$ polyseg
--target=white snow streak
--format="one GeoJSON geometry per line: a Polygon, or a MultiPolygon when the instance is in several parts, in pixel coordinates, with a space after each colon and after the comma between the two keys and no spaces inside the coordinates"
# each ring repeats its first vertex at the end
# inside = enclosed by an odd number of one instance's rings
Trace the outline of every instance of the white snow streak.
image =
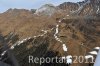
{"type": "Polygon", "coordinates": [[[85,56],[85,59],[93,58],[93,56],[92,55],[89,55],[85,56]]]}
{"type": "MultiPolygon", "coordinates": [[[[66,51],[67,51],[67,49],[66,44],[63,44],[63,41],[57,36],[59,32],[59,25],[57,23],[56,28],[56,30],[54,35],[55,39],[61,43],[62,43],[63,47],[63,50],[66,51]]],[[[65,18],[64,17],[64,19],[65,19],[65,18]]]]}
{"type": "Polygon", "coordinates": [[[95,55],[99,54],[95,51],[90,51],[92,52],[88,52],[95,55]]]}
{"type": "Polygon", "coordinates": [[[63,50],[66,51],[67,51],[67,48],[65,44],[63,44],[63,50]]]}
{"type": "Polygon", "coordinates": [[[99,12],[99,5],[98,7],[98,11],[97,9],[96,14],[100,13],[99,12]]]}
{"type": "Polygon", "coordinates": [[[16,42],[16,43],[11,46],[10,49],[14,49],[16,45],[17,46],[18,46],[30,39],[32,38],[30,37],[25,39],[24,39],[21,41],[16,42]]]}
{"type": "Polygon", "coordinates": [[[95,49],[99,50],[100,48],[100,47],[96,47],[93,49],[95,49]]]}
{"type": "Polygon", "coordinates": [[[4,56],[7,51],[5,51],[0,55],[3,56],[4,56]]]}

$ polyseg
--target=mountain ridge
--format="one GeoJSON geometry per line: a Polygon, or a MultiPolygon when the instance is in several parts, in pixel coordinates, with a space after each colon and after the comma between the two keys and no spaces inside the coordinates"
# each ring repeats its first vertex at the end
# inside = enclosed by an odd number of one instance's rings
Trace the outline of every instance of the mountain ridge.
{"type": "MultiPolygon", "coordinates": [[[[70,55],[74,56],[75,55],[79,56],[80,55],[86,56],[88,53],[89,52],[96,47],[100,47],[100,25],[100,17],[97,16],[99,16],[99,0],[86,0],[82,2],[80,2],[80,6],[78,3],[73,3],[67,2],[69,3],[64,3],[56,7],[50,4],[50,5],[47,4],[40,8],[40,12],[41,10],[41,8],[48,7],[42,11],[44,12],[42,15],[42,12],[39,14],[38,15],[32,12],[32,11],[21,9],[11,9],[1,14],[0,15],[0,31],[2,35],[4,41],[7,42],[8,47],[7,49],[11,48],[10,49],[14,54],[14,55],[18,61],[21,66],[29,66],[27,65],[34,66],[40,66],[39,64],[30,64],[27,62],[28,58],[29,55],[33,55],[35,57],[53,57],[58,56],[56,57],[61,57],[65,56],[70,55]],[[52,9],[49,10],[49,9],[49,7],[54,9],[54,12],[52,13],[52,9]],[[56,9],[56,8],[60,8],[57,10],[61,10],[61,12],[57,12],[56,9]],[[48,13],[49,11],[51,12],[49,15],[48,13]],[[95,8],[95,6],[98,6],[98,7],[95,8]],[[46,13],[43,11],[47,11],[46,13]],[[66,9],[67,7],[67,11],[66,9]],[[96,13],[97,11],[98,13],[96,13]],[[92,6],[94,7],[91,7],[92,6]],[[74,8],[71,8],[72,7],[74,8]],[[94,11],[91,11],[92,10],[94,11]]],[[[79,64],[81,63],[76,64],[72,63],[71,66],[89,66],[89,64],[79,64]]],[[[62,63],[62,65],[54,63],[55,66],[67,66],[68,65],[64,63],[64,65],[62,63]]],[[[43,66],[47,66],[48,64],[44,63],[44,64],[40,65],[43,66]]],[[[1,44],[3,45],[4,44],[1,40],[1,44]]],[[[49,64],[50,66],[54,65],[53,64],[49,64]]],[[[4,57],[2,58],[5,58],[5,54],[4,57]]],[[[92,65],[94,64],[89,63],[92,65]]],[[[2,46],[0,46],[0,47],[4,47],[2,46]]],[[[7,62],[5,61],[4,61],[5,63],[7,62]]],[[[9,60],[8,58],[7,61],[9,60]]]]}

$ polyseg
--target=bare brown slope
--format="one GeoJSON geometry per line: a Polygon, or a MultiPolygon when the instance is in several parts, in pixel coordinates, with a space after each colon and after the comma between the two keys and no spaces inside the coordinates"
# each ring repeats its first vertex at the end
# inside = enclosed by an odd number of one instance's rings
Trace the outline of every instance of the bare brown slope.
{"type": "Polygon", "coordinates": [[[10,32],[14,32],[18,34],[22,37],[25,37],[34,35],[38,35],[39,32],[36,31],[41,31],[42,29],[46,29],[50,28],[54,25],[56,21],[55,22],[56,18],[54,18],[59,16],[57,15],[51,17],[43,16],[44,15],[40,16],[34,15],[32,12],[24,9],[10,9],[4,13],[0,14],[0,30],[4,35],[9,33],[10,32]]]}

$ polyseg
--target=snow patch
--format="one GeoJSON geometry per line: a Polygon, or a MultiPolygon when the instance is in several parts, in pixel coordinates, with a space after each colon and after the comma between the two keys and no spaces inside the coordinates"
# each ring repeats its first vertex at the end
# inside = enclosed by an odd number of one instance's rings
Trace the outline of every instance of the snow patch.
{"type": "Polygon", "coordinates": [[[96,55],[99,54],[95,51],[92,51],[88,53],[96,55]]]}
{"type": "Polygon", "coordinates": [[[0,55],[3,56],[4,56],[7,51],[5,51],[0,55]]]}
{"type": "Polygon", "coordinates": [[[100,48],[100,47],[96,47],[93,49],[95,49],[99,50],[100,48]]]}
{"type": "Polygon", "coordinates": [[[67,48],[65,44],[63,44],[63,50],[66,51],[67,51],[67,48]]]}
{"type": "Polygon", "coordinates": [[[85,56],[85,59],[93,58],[93,56],[92,55],[89,55],[85,56]]]}
{"type": "Polygon", "coordinates": [[[68,14],[67,16],[69,16],[68,14]]]}

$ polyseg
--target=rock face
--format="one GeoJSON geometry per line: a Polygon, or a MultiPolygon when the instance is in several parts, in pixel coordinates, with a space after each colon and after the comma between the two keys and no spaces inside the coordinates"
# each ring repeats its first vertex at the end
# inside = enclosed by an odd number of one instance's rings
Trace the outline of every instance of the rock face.
{"type": "Polygon", "coordinates": [[[54,5],[50,4],[46,4],[44,5],[38,9],[37,9],[35,14],[40,15],[45,15],[50,16],[54,14],[56,11],[57,13],[58,7],[57,9],[54,5]]]}
{"type": "Polygon", "coordinates": [[[100,6],[99,3],[100,5],[100,1],[98,0],[93,1],[95,0],[86,0],[83,4],[83,6],[79,7],[82,9],[78,9],[83,11],[79,11],[81,12],[78,14],[85,15],[94,15],[99,14],[99,10],[100,6]]]}
{"type": "Polygon", "coordinates": [[[59,7],[64,10],[67,10],[65,11],[69,13],[69,11],[71,15],[72,14],[76,15],[74,14],[79,15],[94,15],[98,14],[99,16],[100,10],[99,11],[100,5],[100,1],[98,0],[85,0],[85,1],[74,3],[67,2],[66,4],[66,2],[58,6],[59,7]]]}
{"type": "Polygon", "coordinates": [[[70,13],[70,11],[74,11],[78,9],[79,7],[77,3],[66,2],[61,4],[58,6],[58,7],[64,10],[66,13],[70,13]]]}

